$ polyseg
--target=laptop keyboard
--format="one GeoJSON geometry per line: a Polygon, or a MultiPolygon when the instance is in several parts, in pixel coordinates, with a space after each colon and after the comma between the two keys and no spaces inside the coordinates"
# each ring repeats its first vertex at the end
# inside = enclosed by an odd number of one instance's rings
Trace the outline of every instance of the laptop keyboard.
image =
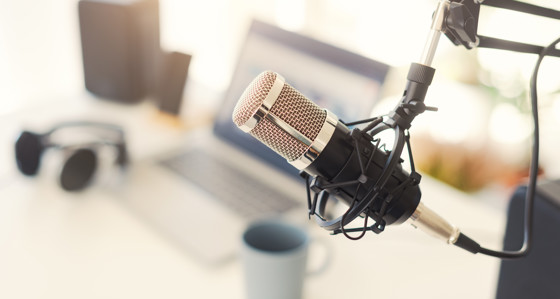
{"type": "Polygon", "coordinates": [[[253,219],[267,215],[280,214],[298,206],[300,203],[283,195],[276,190],[264,184],[258,182],[253,178],[243,172],[238,170],[220,159],[212,156],[212,154],[198,150],[193,150],[160,161],[160,164],[177,173],[210,194],[214,198],[222,203],[240,216],[249,219],[253,219]]]}

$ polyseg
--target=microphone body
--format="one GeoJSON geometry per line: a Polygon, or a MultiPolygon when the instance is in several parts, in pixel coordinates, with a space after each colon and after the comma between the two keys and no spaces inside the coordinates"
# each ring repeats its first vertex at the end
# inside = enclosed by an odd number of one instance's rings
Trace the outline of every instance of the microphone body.
{"type": "Polygon", "coordinates": [[[375,144],[372,136],[357,129],[351,130],[332,113],[318,106],[285,82],[284,78],[274,72],[268,71],[260,74],[247,88],[236,105],[232,117],[233,121],[238,127],[256,138],[287,160],[291,165],[313,177],[319,190],[326,191],[349,206],[352,214],[348,221],[320,221],[324,229],[337,231],[360,215],[374,219],[377,224],[382,223],[381,229],[373,230],[378,233],[382,231],[385,224],[398,224],[408,221],[414,226],[450,243],[463,247],[463,241],[457,242],[466,238],[459,230],[420,202],[421,194],[417,178],[415,183],[409,183],[411,175],[402,169],[399,150],[388,151],[382,150],[375,144]],[[356,206],[361,205],[360,209],[352,210],[356,206]]]}
{"type": "MultiPolygon", "coordinates": [[[[321,178],[322,184],[326,186],[344,182],[360,180],[360,188],[354,184],[338,187],[328,190],[330,194],[341,200],[350,206],[355,201],[369,200],[373,195],[372,191],[387,164],[389,153],[376,147],[368,135],[353,132],[332,113],[319,107],[285,82],[281,76],[272,72],[264,72],[252,82],[241,97],[235,108],[232,116],[234,123],[244,131],[249,133],[282,156],[296,168],[312,176],[321,178]],[[362,176],[362,168],[366,170],[362,176]],[[362,162],[367,160],[367,166],[362,162]]],[[[383,218],[385,224],[402,223],[411,216],[420,202],[421,194],[418,184],[399,191],[386,209],[383,218]]],[[[385,189],[391,190],[402,184],[409,177],[399,163],[386,181],[385,189]]],[[[369,210],[372,218],[376,219],[375,211],[380,211],[383,200],[375,200],[369,210]]]]}

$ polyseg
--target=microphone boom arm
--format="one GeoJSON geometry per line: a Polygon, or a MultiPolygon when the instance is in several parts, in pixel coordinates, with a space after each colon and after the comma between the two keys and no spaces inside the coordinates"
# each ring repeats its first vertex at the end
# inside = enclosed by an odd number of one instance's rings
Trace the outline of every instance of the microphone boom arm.
{"type": "MultiPolygon", "coordinates": [[[[469,50],[476,47],[483,48],[490,48],[525,53],[539,54],[543,51],[545,47],[490,37],[478,35],[477,31],[479,18],[480,6],[484,5],[491,7],[510,10],[553,19],[560,20],[560,11],[531,4],[518,1],[506,0],[450,0],[448,3],[449,7],[442,29],[448,38],[456,45],[462,45],[469,50]]],[[[560,50],[553,49],[546,55],[560,57],[560,50]]]]}
{"type": "MultiPolygon", "coordinates": [[[[426,111],[437,111],[437,108],[425,106],[423,102],[436,70],[431,67],[442,32],[456,45],[462,45],[469,49],[477,47],[498,49],[526,53],[541,54],[545,47],[484,36],[477,35],[480,6],[484,5],[521,12],[544,17],[560,20],[560,11],[555,10],[517,1],[505,0],[440,0],[434,12],[429,34],[420,59],[418,63],[412,63],[407,77],[408,81],[401,102],[393,111],[388,114],[389,120],[385,122],[393,128],[397,125],[405,129],[410,128],[411,122],[417,115],[426,111]]],[[[560,57],[560,49],[549,49],[546,55],[560,57]]]]}

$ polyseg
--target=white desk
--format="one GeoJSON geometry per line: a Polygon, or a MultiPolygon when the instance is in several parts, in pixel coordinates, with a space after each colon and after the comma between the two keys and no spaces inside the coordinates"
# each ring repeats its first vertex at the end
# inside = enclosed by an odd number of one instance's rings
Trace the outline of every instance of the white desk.
{"type": "MultiPolygon", "coordinates": [[[[23,114],[9,115],[0,120],[0,161],[3,169],[0,178],[0,298],[245,298],[240,262],[235,261],[219,267],[207,268],[136,218],[112,196],[110,183],[99,184],[81,193],[66,193],[59,188],[54,177],[45,175],[32,179],[23,177],[16,172],[13,160],[13,138],[22,124],[32,129],[46,128],[55,121],[89,116],[101,120],[115,120],[126,128],[133,159],[155,149],[152,144],[163,144],[182,135],[184,131],[158,120],[152,106],[145,104],[130,107],[84,98],[45,109],[38,109],[23,114]]],[[[330,236],[310,222],[312,233],[331,244],[334,255],[328,271],[306,280],[304,299],[351,298],[494,298],[499,265],[498,259],[472,254],[444,244],[406,225],[388,228],[380,235],[371,234],[360,241],[350,241],[340,236],[330,236]]],[[[423,202],[459,226],[469,235],[488,247],[499,248],[505,221],[505,212],[479,199],[468,196],[425,177],[422,182],[423,202]]]]}

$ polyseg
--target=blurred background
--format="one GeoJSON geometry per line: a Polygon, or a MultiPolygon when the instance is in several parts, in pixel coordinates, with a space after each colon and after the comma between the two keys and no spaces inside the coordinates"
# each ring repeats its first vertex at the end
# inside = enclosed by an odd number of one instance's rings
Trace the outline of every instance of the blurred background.
{"type": "MultiPolygon", "coordinates": [[[[294,0],[240,1],[217,0],[203,1],[160,0],[160,36],[162,50],[181,51],[193,55],[185,94],[203,92],[205,96],[186,96],[181,115],[188,118],[199,108],[209,112],[220,102],[220,95],[228,85],[238,52],[251,20],[255,18],[307,35],[391,65],[394,69],[384,89],[384,100],[377,105],[373,113],[384,113],[396,103],[402,90],[409,63],[419,58],[431,21],[430,17],[436,1],[425,0],[381,1],[294,0]]],[[[436,113],[426,113],[415,121],[412,131],[416,161],[421,170],[459,189],[471,192],[490,187],[506,187],[515,185],[526,176],[529,162],[532,126],[528,100],[528,83],[536,56],[488,49],[467,50],[453,45],[443,36],[434,63],[437,73],[426,102],[441,109],[436,113]]],[[[84,92],[84,81],[76,0],[22,1],[3,1],[0,16],[0,89],[2,96],[0,116],[29,107],[75,96],[84,92]]],[[[542,138],[541,170],[552,177],[560,175],[560,163],[556,157],[560,124],[560,84],[556,73],[560,64],[557,59],[545,59],[539,78],[542,138]]],[[[518,13],[484,7],[481,12],[479,34],[542,45],[554,40],[558,23],[518,13]]],[[[559,3],[545,3],[552,8],[559,8],[559,3]]]]}
{"type": "MultiPolygon", "coordinates": [[[[427,112],[416,118],[411,129],[412,145],[415,162],[421,173],[445,183],[444,188],[432,188],[428,179],[425,189],[443,191],[432,197],[443,200],[447,210],[454,210],[455,203],[465,199],[476,204],[471,208],[484,220],[479,223],[464,211],[455,211],[457,217],[483,227],[475,230],[484,240],[501,244],[495,235],[503,230],[503,217],[506,203],[515,187],[527,179],[531,150],[532,124],[528,95],[529,81],[537,55],[485,49],[468,50],[454,45],[443,35],[432,66],[437,70],[426,100],[426,105],[439,107],[439,112],[427,112]],[[478,205],[493,209],[483,211],[478,205]]],[[[373,107],[372,116],[387,113],[398,103],[404,87],[409,64],[419,59],[427,37],[437,0],[207,0],[159,0],[160,48],[165,51],[178,51],[192,55],[180,110],[173,118],[172,125],[146,122],[144,130],[153,124],[174,134],[194,123],[208,124],[228,87],[242,44],[252,19],[258,19],[320,40],[390,65],[391,69],[382,91],[381,100],[373,107]]],[[[91,297],[106,297],[114,289],[125,293],[113,293],[114,297],[137,297],[130,294],[152,297],[177,297],[175,290],[164,286],[182,287],[188,279],[217,279],[216,284],[239,290],[240,282],[235,268],[222,269],[224,273],[201,267],[187,258],[177,263],[179,252],[159,244],[160,238],[132,229],[137,224],[97,199],[78,201],[62,192],[52,192],[66,201],[33,200],[42,197],[39,189],[15,194],[13,202],[1,197],[0,219],[19,225],[15,228],[0,225],[0,233],[11,241],[0,240],[0,251],[33,253],[31,257],[17,257],[3,272],[4,277],[24,277],[11,290],[25,289],[27,276],[45,283],[26,293],[37,299],[51,282],[44,279],[56,269],[65,274],[53,283],[66,289],[66,279],[71,279],[70,291],[50,295],[68,294],[70,299],[82,289],[91,290],[91,297]],[[90,270],[107,290],[97,290],[73,272],[90,270]],[[56,244],[43,250],[35,248],[36,244],[56,244]],[[147,282],[133,291],[122,291],[137,286],[137,280],[147,282]],[[186,278],[183,271],[189,267],[196,270],[186,278]],[[77,223],[79,227],[66,227],[68,223],[77,223]],[[132,275],[123,283],[120,279],[126,275],[132,275]],[[117,279],[107,282],[104,275],[117,279]],[[59,268],[59,260],[68,263],[59,268]],[[30,234],[21,238],[19,231],[30,234]],[[27,219],[15,219],[23,214],[27,219]],[[26,269],[38,270],[30,274],[26,269]]],[[[31,116],[53,107],[64,110],[66,103],[92,101],[85,84],[77,0],[0,0],[0,114],[2,145],[9,144],[11,149],[0,148],[0,188],[9,189],[17,173],[12,151],[14,133],[33,120],[31,116]]],[[[560,146],[560,58],[544,58],[539,75],[539,99],[541,134],[540,168],[542,178],[560,178],[560,159],[556,156],[560,146]]],[[[432,289],[440,284],[434,272],[464,282],[459,269],[448,267],[448,261],[459,261],[473,268],[498,272],[498,260],[461,255],[448,248],[443,258],[432,250],[434,244],[415,235],[406,240],[420,245],[411,249],[392,242],[387,248],[418,263],[405,271],[390,269],[412,276],[409,280],[432,289]],[[435,265],[428,276],[423,271],[427,265],[435,265]]],[[[484,7],[481,12],[479,34],[545,46],[559,36],[560,23],[517,13],[484,7]]],[[[349,262],[343,263],[346,268],[362,269],[360,254],[369,255],[379,239],[371,238],[369,246],[353,246],[351,251],[342,251],[349,262]]],[[[492,298],[495,285],[483,276],[471,277],[463,295],[479,291],[492,298]]],[[[153,105],[154,100],[148,96],[140,102],[112,105],[119,113],[146,104],[153,105]]],[[[155,142],[135,133],[131,145],[136,148],[155,142]]],[[[528,2],[560,10],[559,1],[525,0],[528,2]]],[[[381,283],[388,289],[402,289],[402,281],[390,278],[381,283]]],[[[370,289],[371,280],[365,274],[354,278],[370,289]]],[[[206,285],[191,283],[192,292],[206,292],[206,285]]],[[[438,290],[432,298],[448,298],[448,289],[438,290]]],[[[346,295],[344,288],[337,288],[331,296],[346,295]]],[[[338,273],[331,273],[328,281],[338,281],[338,273]]],[[[315,290],[324,290],[319,281],[311,287],[315,290]]],[[[112,112],[108,111],[102,117],[111,121],[112,112]]],[[[4,262],[10,262],[11,256],[2,256],[4,262]]],[[[93,97],[95,101],[107,101],[93,97]]]]}

